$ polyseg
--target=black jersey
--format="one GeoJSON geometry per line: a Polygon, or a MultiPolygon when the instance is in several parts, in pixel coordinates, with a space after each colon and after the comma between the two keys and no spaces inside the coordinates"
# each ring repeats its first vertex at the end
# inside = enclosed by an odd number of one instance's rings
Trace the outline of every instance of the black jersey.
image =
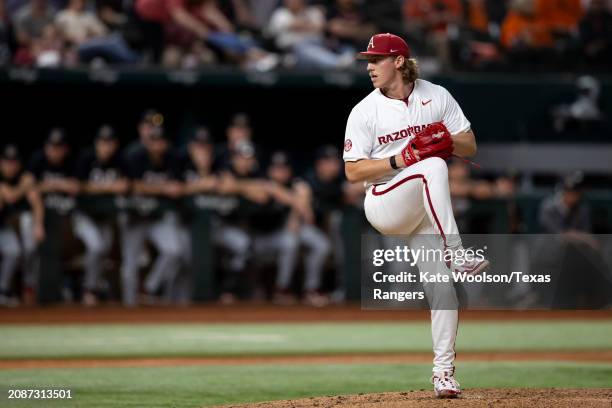
{"type": "MultiPolygon", "coordinates": [[[[260,204],[252,203],[253,210],[251,216],[250,225],[254,232],[259,233],[271,233],[285,227],[292,208],[288,205],[280,202],[271,196],[266,203],[260,204]]],[[[281,186],[287,189],[292,189],[293,183],[291,182],[281,186]]]]}
{"type": "MultiPolygon", "coordinates": [[[[62,163],[56,164],[50,163],[41,149],[33,155],[30,162],[29,170],[38,182],[43,182],[49,180],[59,179],[64,180],[74,178],[74,167],[67,157],[62,163]]],[[[43,197],[44,203],[46,208],[54,210],[61,214],[68,214],[74,209],[76,201],[74,197],[65,193],[55,192],[50,193],[45,193],[43,197]]]]}
{"type": "MultiPolygon", "coordinates": [[[[126,172],[118,154],[116,154],[107,161],[101,161],[97,159],[94,148],[85,151],[80,157],[77,166],[77,177],[81,182],[102,183],[107,183],[117,181],[126,177],[126,172]]],[[[79,197],[78,204],[80,210],[95,218],[112,218],[125,207],[125,197],[114,194],[83,194],[79,197]]]]}
{"type": "MultiPolygon", "coordinates": [[[[209,211],[211,215],[220,217],[222,219],[229,216],[239,207],[240,203],[239,197],[232,195],[220,194],[214,190],[190,195],[184,200],[186,215],[193,215],[193,211],[209,211]]],[[[186,183],[194,182],[206,176],[200,173],[187,153],[180,160],[181,166],[179,173],[180,179],[186,183]]]]}
{"type": "Polygon", "coordinates": [[[343,188],[342,190],[343,180],[341,176],[340,176],[328,181],[324,181],[319,178],[314,171],[308,173],[304,179],[308,184],[312,190],[313,210],[315,214],[317,225],[322,226],[327,222],[327,218],[330,213],[341,208],[343,204],[343,188]]]}
{"type": "MultiPolygon", "coordinates": [[[[25,194],[16,202],[11,204],[5,203],[4,205],[8,212],[9,213],[15,213],[30,209],[29,203],[25,194]]],[[[8,178],[0,175],[0,185],[6,185],[12,188],[17,188],[22,181],[26,171],[22,170],[16,176],[12,178],[8,178]]]]}
{"type": "MultiPolygon", "coordinates": [[[[2,209],[0,209],[0,218],[4,218],[5,222],[24,211],[28,211],[30,208],[30,206],[26,196],[24,194],[17,202],[8,204],[7,202],[2,203],[2,209]]],[[[21,182],[25,172],[22,170],[13,177],[11,178],[6,177],[0,173],[0,186],[4,185],[9,187],[14,188],[18,187],[21,182]]],[[[0,219],[0,226],[2,222],[0,219]]]]}
{"type": "MultiPolygon", "coordinates": [[[[128,174],[131,179],[154,183],[162,183],[168,181],[175,181],[179,179],[176,156],[172,150],[168,150],[158,162],[153,161],[147,151],[143,151],[133,157],[128,165],[128,174]]],[[[136,194],[132,197],[130,208],[133,215],[146,218],[157,218],[163,215],[167,211],[175,209],[175,204],[173,200],[163,195],[140,195],[136,194]]]]}
{"type": "Polygon", "coordinates": [[[98,182],[111,182],[119,180],[125,177],[125,170],[121,160],[119,158],[118,154],[116,154],[108,160],[103,162],[97,159],[93,148],[87,150],[80,156],[77,168],[77,176],[81,181],[98,182]]]}

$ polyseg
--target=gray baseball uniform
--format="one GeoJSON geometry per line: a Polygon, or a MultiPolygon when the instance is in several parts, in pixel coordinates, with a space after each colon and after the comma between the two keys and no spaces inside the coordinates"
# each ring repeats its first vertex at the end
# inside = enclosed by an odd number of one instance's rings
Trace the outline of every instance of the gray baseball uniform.
{"type": "Polygon", "coordinates": [[[102,270],[103,260],[110,250],[113,242],[113,227],[119,210],[122,197],[115,194],[90,191],[95,188],[113,183],[125,178],[125,173],[116,153],[106,158],[98,157],[94,149],[85,151],[81,156],[77,168],[77,175],[79,179],[88,189],[79,197],[77,210],[73,217],[73,229],[76,236],[84,243],[86,251],[85,258],[85,274],[83,284],[85,291],[95,291],[102,270]]]}
{"type": "MultiPolygon", "coordinates": [[[[34,228],[33,217],[29,203],[25,194],[15,202],[11,203],[7,201],[2,204],[0,220],[0,253],[2,253],[2,264],[0,268],[0,293],[6,294],[10,290],[14,275],[18,266],[19,260],[23,260],[24,286],[33,287],[37,281],[39,261],[36,244],[33,232],[34,228]]],[[[2,160],[12,160],[13,164],[14,174],[0,172],[0,186],[14,191],[19,188],[25,180],[26,175],[22,169],[16,148],[9,145],[4,150],[2,160]],[[14,157],[10,157],[11,147],[14,151],[14,157]]]]}
{"type": "MultiPolygon", "coordinates": [[[[183,255],[178,232],[178,219],[173,200],[164,195],[156,194],[134,194],[131,198],[129,208],[129,216],[122,228],[125,234],[122,240],[122,298],[125,305],[133,305],[137,304],[137,296],[139,285],[139,261],[143,252],[145,240],[149,240],[156,248],[158,256],[144,282],[144,289],[147,294],[154,295],[163,289],[167,292],[169,287],[176,277],[181,265],[181,259],[183,255]]],[[[169,149],[155,160],[148,151],[144,151],[131,159],[129,174],[133,181],[151,185],[159,185],[177,180],[176,167],[173,154],[169,149]]]]}

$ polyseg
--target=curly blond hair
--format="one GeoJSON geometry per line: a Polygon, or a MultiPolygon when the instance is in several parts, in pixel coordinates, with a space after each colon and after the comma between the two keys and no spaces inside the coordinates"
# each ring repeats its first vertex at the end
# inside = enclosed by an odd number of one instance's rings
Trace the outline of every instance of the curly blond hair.
{"type": "Polygon", "coordinates": [[[400,70],[402,74],[402,77],[405,83],[410,83],[414,82],[418,79],[419,75],[418,62],[413,58],[405,59],[404,63],[400,70]]]}

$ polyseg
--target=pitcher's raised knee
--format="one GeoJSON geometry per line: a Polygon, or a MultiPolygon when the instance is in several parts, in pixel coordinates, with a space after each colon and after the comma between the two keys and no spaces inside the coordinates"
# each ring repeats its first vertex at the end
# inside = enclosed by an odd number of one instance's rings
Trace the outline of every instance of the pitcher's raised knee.
{"type": "Polygon", "coordinates": [[[444,159],[437,157],[429,157],[421,161],[423,164],[427,164],[427,167],[432,170],[448,172],[448,167],[446,162],[444,159]]]}

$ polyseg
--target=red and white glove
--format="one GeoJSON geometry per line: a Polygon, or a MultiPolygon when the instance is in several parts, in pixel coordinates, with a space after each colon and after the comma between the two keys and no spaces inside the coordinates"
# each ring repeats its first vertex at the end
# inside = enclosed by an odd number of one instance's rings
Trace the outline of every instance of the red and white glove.
{"type": "Polygon", "coordinates": [[[439,157],[443,159],[447,159],[452,155],[453,149],[453,142],[449,131],[442,122],[437,122],[430,125],[420,132],[416,134],[413,138],[402,151],[402,157],[406,166],[407,167],[419,161],[429,157],[439,157]]]}

